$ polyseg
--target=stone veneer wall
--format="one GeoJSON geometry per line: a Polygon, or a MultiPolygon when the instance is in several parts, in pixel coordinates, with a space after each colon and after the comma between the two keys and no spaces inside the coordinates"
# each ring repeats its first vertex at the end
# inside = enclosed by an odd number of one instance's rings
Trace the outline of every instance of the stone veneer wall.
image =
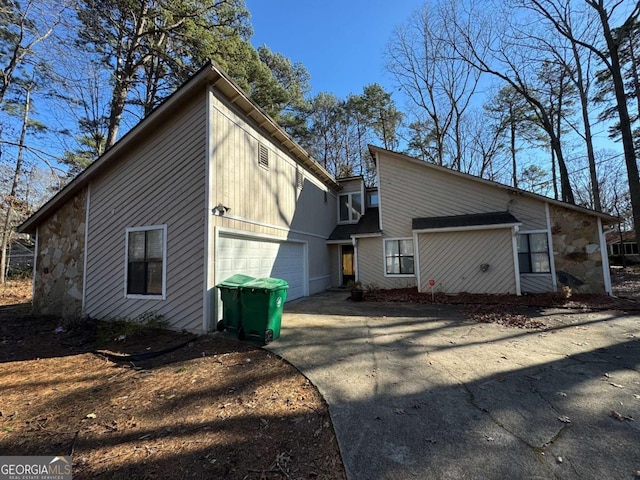
{"type": "Polygon", "coordinates": [[[38,245],[34,283],[34,294],[33,305],[35,314],[53,315],[65,318],[76,318],[82,316],[82,298],[83,294],[86,205],[87,188],[85,188],[41,224],[38,229],[38,245]]]}
{"type": "Polygon", "coordinates": [[[598,223],[596,218],[576,211],[551,205],[549,204],[556,273],[558,284],[566,286],[576,293],[605,293],[598,223]]]}

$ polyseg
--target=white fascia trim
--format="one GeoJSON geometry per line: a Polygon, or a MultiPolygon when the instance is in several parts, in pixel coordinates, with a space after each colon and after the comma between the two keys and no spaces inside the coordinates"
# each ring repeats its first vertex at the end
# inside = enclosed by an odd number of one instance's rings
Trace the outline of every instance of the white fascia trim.
{"type": "Polygon", "coordinates": [[[85,212],[85,235],[84,242],[83,275],[82,302],[81,310],[82,316],[86,316],[86,297],[87,283],[88,247],[89,226],[90,214],[90,200],[91,192],[90,187],[91,183],[87,183],[87,190],[85,212]]]}
{"type": "Polygon", "coordinates": [[[555,265],[555,255],[553,245],[552,227],[551,223],[549,203],[545,201],[545,211],[547,226],[547,230],[548,244],[550,264],[550,271],[551,275],[553,292],[556,292],[558,287],[557,284],[557,279],[555,265]]]}
{"type": "Polygon", "coordinates": [[[413,230],[413,232],[418,234],[427,233],[451,232],[462,231],[471,231],[484,230],[501,229],[519,227],[523,223],[507,223],[503,224],[481,225],[453,227],[438,228],[420,229],[413,230]]]}
{"type": "Polygon", "coordinates": [[[602,262],[603,276],[604,284],[606,293],[611,296],[613,295],[611,279],[610,274],[610,269],[606,245],[606,239],[604,234],[602,222],[601,218],[598,218],[598,229],[602,262]]]}
{"type": "MultiPolygon", "coordinates": [[[[286,232],[319,238],[326,240],[328,237],[324,235],[297,230],[292,229],[262,222],[231,214],[225,214],[224,217],[233,220],[254,225],[270,228],[286,232]]],[[[236,231],[242,231],[241,229],[236,231]]],[[[280,238],[278,237],[272,237],[275,238],[280,238]]],[[[208,211],[211,213],[211,210],[208,211]]]]}
{"type": "Polygon", "coordinates": [[[518,227],[514,225],[512,233],[512,249],[514,265],[514,271],[516,291],[516,296],[521,296],[521,288],[520,275],[519,262],[517,241],[518,227]]]}
{"type": "Polygon", "coordinates": [[[124,296],[126,299],[147,300],[166,300],[167,272],[167,224],[161,225],[146,226],[134,227],[130,227],[126,228],[125,235],[124,276],[124,296]],[[128,240],[130,232],[141,231],[159,230],[163,230],[163,261],[162,284],[162,295],[151,295],[129,294],[127,292],[128,276],[128,240]]]}
{"type": "Polygon", "coordinates": [[[32,284],[32,302],[35,298],[35,292],[37,277],[37,262],[39,250],[39,224],[36,228],[35,240],[34,257],[33,265],[32,284]]]}
{"type": "Polygon", "coordinates": [[[371,238],[382,237],[382,233],[378,232],[378,233],[353,234],[350,238],[354,239],[365,238],[371,238]]]}

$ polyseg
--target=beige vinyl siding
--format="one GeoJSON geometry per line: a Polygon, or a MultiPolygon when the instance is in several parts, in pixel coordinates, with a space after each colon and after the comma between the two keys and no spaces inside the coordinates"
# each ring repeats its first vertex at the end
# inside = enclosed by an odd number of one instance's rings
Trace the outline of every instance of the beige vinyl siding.
{"type": "Polygon", "coordinates": [[[231,208],[229,218],[241,218],[264,224],[328,237],[335,225],[336,195],[329,191],[327,195],[328,201],[324,204],[324,192],[329,190],[322,183],[280,149],[269,139],[220,99],[212,94],[211,131],[213,137],[211,157],[212,182],[211,199],[214,205],[220,203],[231,208]],[[264,144],[269,152],[269,169],[263,167],[258,164],[258,144],[264,144]],[[299,170],[304,173],[303,189],[296,187],[296,175],[299,170]]]}
{"type": "Polygon", "coordinates": [[[372,238],[364,238],[358,239],[357,251],[358,265],[358,278],[364,286],[374,285],[376,288],[389,289],[413,287],[416,285],[416,276],[391,277],[385,276],[383,241],[382,237],[374,237],[372,238]]]}
{"type": "Polygon", "coordinates": [[[430,291],[429,280],[436,280],[435,290],[450,294],[463,292],[480,294],[485,293],[516,293],[516,289],[512,237],[512,229],[499,229],[418,234],[419,258],[421,275],[419,291],[430,291]],[[480,269],[481,264],[488,264],[489,268],[485,273],[480,269]]]}
{"type": "Polygon", "coordinates": [[[204,261],[204,216],[206,148],[206,100],[203,93],[187,102],[151,136],[138,142],[136,147],[128,151],[125,158],[113,159],[114,167],[91,184],[91,198],[89,220],[86,305],[86,314],[94,318],[135,317],[145,312],[156,312],[164,316],[173,328],[198,330],[202,328],[204,261]],[[147,226],[167,224],[167,271],[166,300],[151,300],[129,299],[125,298],[125,232],[127,227],[147,226]]]}
{"type": "Polygon", "coordinates": [[[421,162],[390,154],[380,153],[378,157],[379,169],[379,187],[383,230],[386,237],[410,237],[412,233],[412,218],[460,215],[501,211],[509,211],[524,224],[520,227],[524,230],[546,228],[546,219],[544,202],[512,194],[502,188],[484,184],[476,180],[455,175],[429,167],[421,162]]]}
{"type": "Polygon", "coordinates": [[[340,184],[342,188],[339,193],[341,194],[350,193],[361,193],[364,187],[363,183],[363,179],[359,178],[356,178],[348,180],[340,180],[340,184]]]}
{"type": "Polygon", "coordinates": [[[524,293],[544,293],[553,291],[553,283],[551,274],[520,274],[521,292],[524,293]]]}
{"type": "MultiPolygon", "coordinates": [[[[337,196],[309,171],[305,169],[261,132],[259,128],[238,113],[235,108],[216,96],[213,90],[210,95],[210,132],[211,138],[210,165],[210,208],[220,203],[231,209],[223,216],[210,216],[211,233],[216,227],[253,234],[257,237],[264,235],[284,240],[302,240],[308,244],[308,267],[309,293],[317,293],[331,285],[331,269],[329,251],[326,240],[336,224],[337,208],[337,196]],[[269,153],[269,167],[265,168],[258,163],[259,144],[265,146],[269,153]],[[296,179],[298,171],[303,172],[303,188],[297,188],[296,179]]],[[[215,254],[214,235],[210,233],[210,271],[215,272],[215,254]]],[[[214,279],[214,284],[223,279],[214,279]]]]}

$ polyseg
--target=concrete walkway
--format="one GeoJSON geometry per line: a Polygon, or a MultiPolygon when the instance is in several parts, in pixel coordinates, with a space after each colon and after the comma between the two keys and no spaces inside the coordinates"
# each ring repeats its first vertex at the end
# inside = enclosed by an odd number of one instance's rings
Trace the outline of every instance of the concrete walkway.
{"type": "Polygon", "coordinates": [[[318,388],[328,403],[349,480],[411,479],[634,479],[640,470],[640,317],[617,312],[583,313],[572,311],[539,311],[534,313],[547,327],[543,330],[527,330],[467,321],[459,307],[403,304],[354,303],[346,299],[347,293],[325,293],[286,305],[281,337],[268,347],[300,369],[318,388]]]}

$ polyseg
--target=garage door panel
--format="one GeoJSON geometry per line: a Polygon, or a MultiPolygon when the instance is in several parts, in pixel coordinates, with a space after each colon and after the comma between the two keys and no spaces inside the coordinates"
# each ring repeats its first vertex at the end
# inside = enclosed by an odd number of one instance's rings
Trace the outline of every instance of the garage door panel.
{"type": "Polygon", "coordinates": [[[292,300],[304,296],[305,290],[304,246],[302,243],[269,241],[258,239],[220,235],[216,249],[217,281],[221,281],[237,273],[259,277],[281,278],[289,284],[287,299],[292,300]]]}

